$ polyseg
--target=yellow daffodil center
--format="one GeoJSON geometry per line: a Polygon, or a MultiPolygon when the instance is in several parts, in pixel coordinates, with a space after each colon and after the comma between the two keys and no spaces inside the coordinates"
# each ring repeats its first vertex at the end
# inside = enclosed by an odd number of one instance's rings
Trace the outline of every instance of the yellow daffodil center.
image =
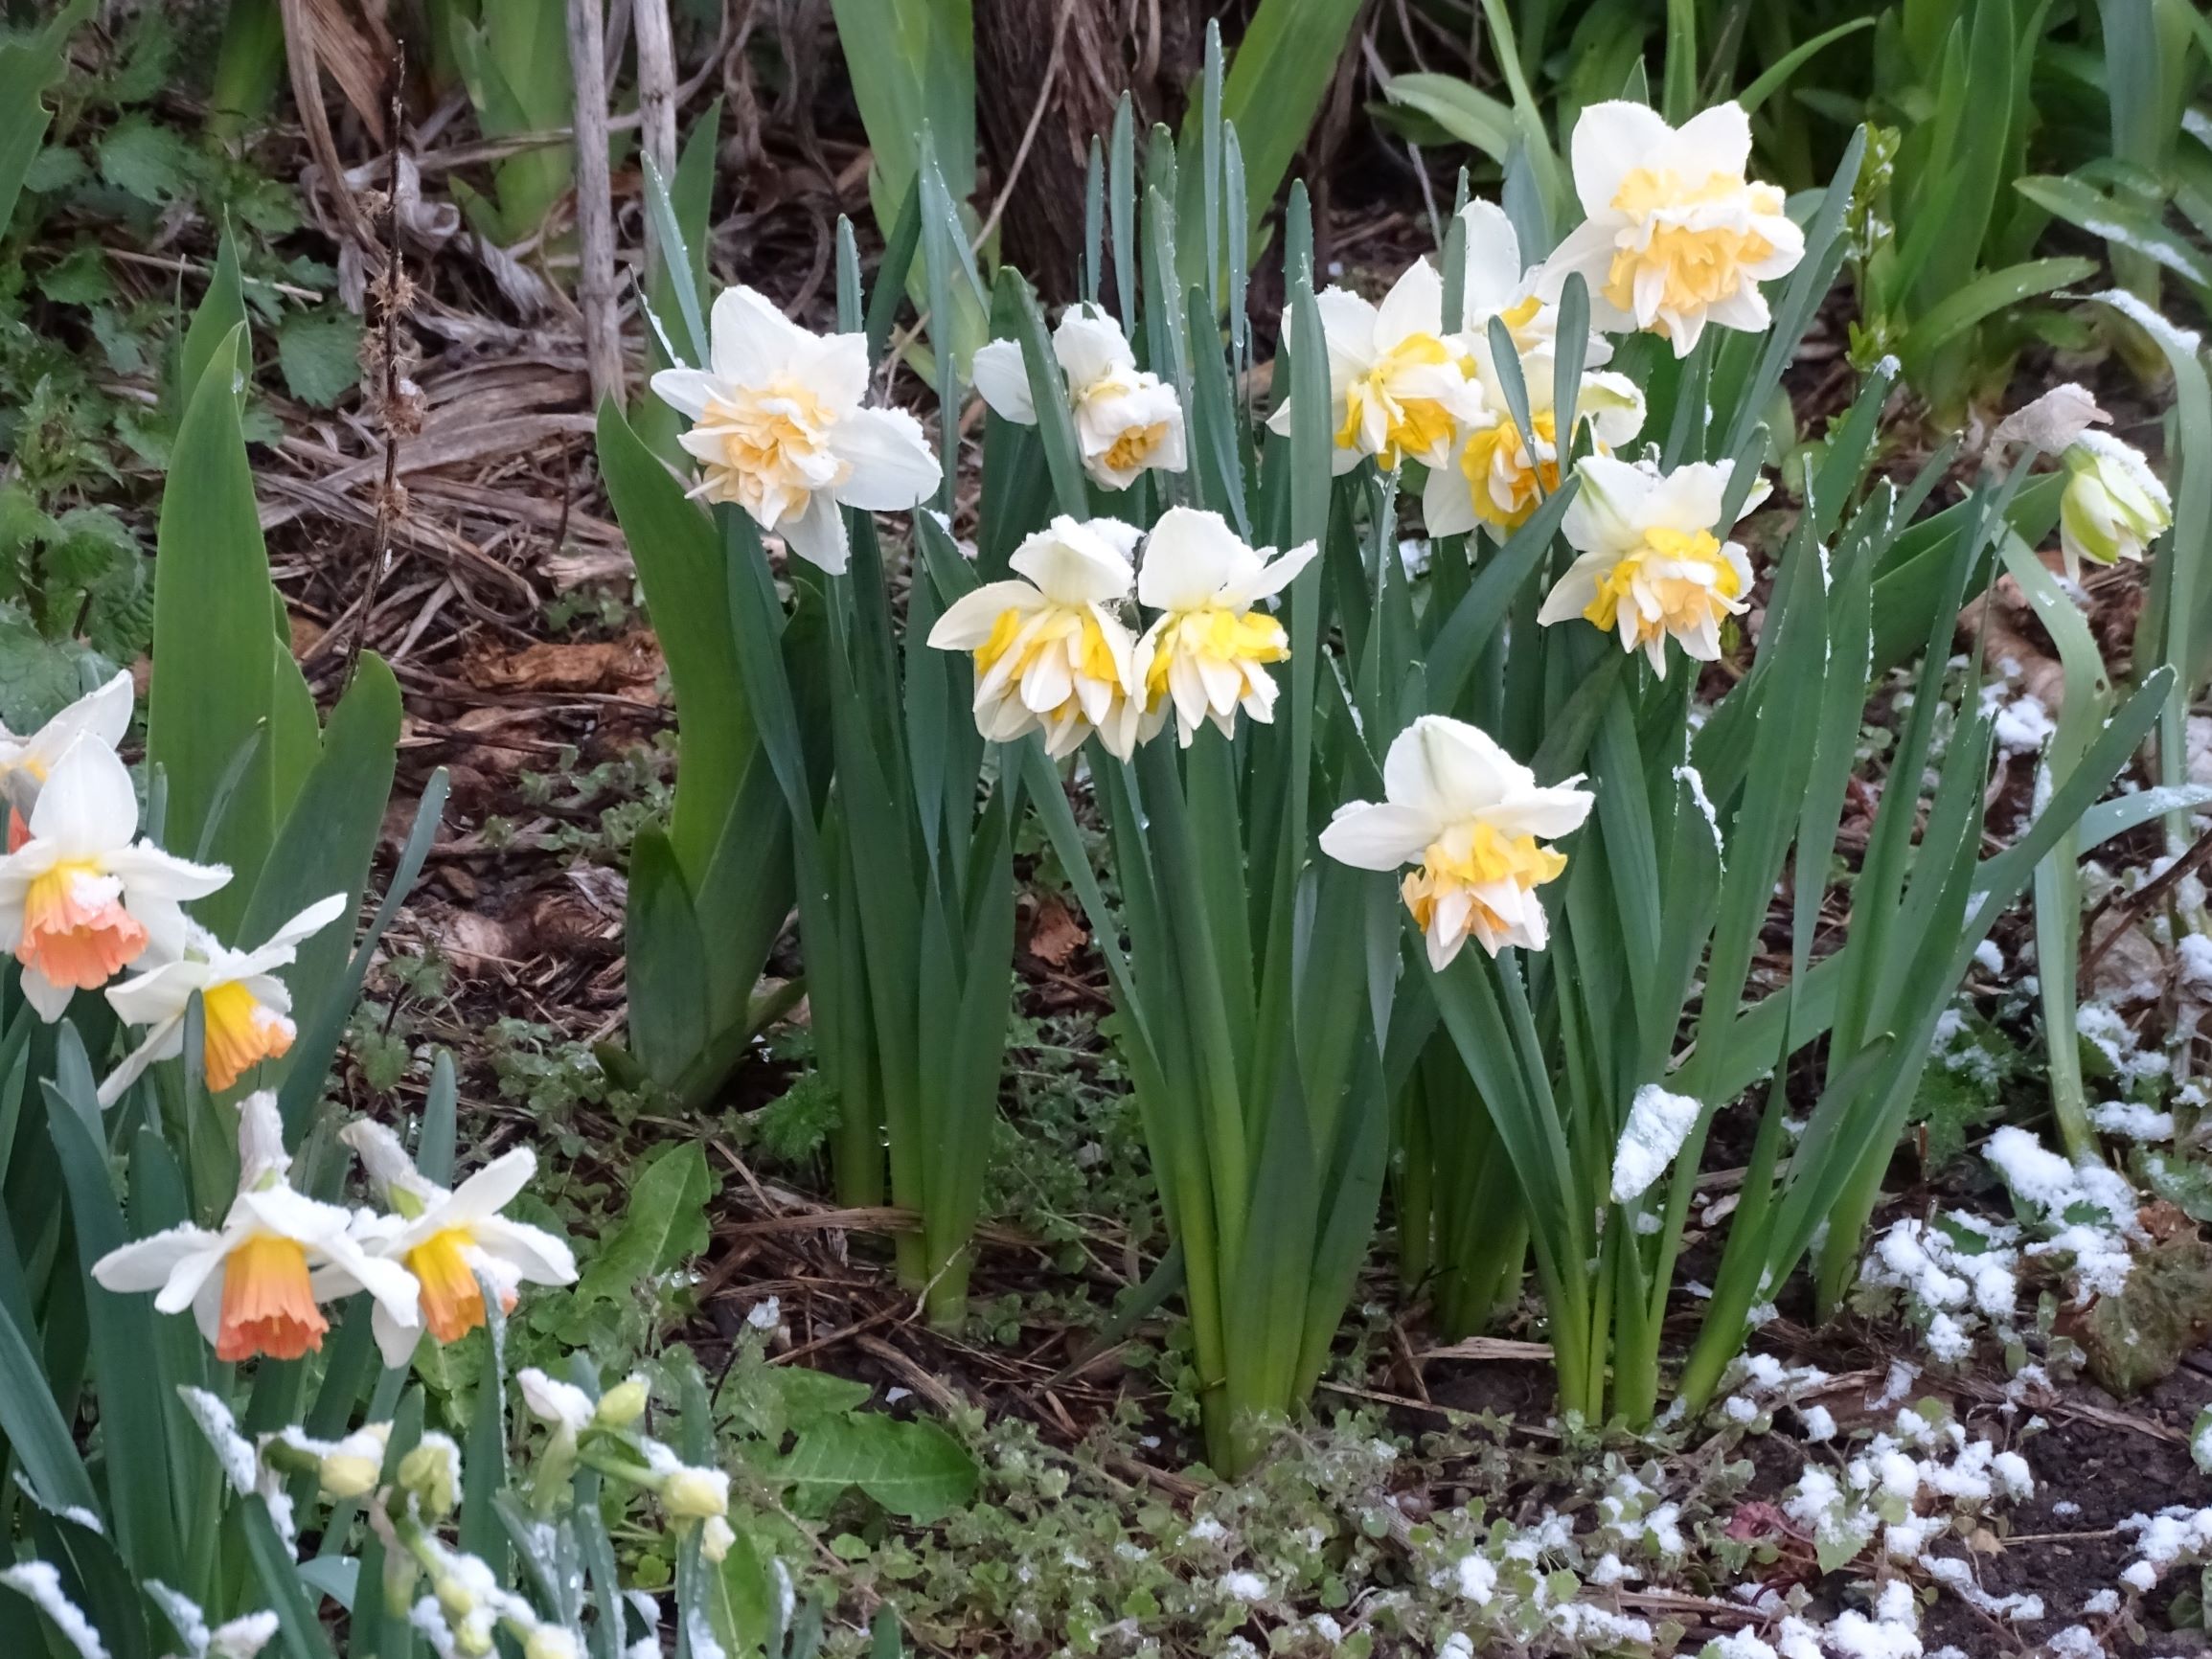
{"type": "Polygon", "coordinates": [[[329,1324],[315,1305],[305,1249],[295,1239],[264,1231],[248,1237],[225,1260],[217,1348],[217,1359],[232,1363],[259,1355],[288,1361],[319,1349],[329,1324]]]}
{"type": "Polygon", "coordinates": [[[1433,398],[1400,398],[1395,383],[1410,370],[1447,366],[1452,361],[1450,350],[1436,335],[1416,332],[1399,342],[1349,385],[1345,418],[1334,441],[1340,449],[1358,447],[1370,407],[1382,413],[1384,439],[1377,460],[1386,469],[1396,468],[1405,454],[1418,458],[1432,454],[1448,440],[1453,422],[1449,411],[1433,398]]]}
{"type": "MultiPolygon", "coordinates": [[[[1019,652],[1008,666],[1007,685],[1017,686],[1041,656],[1068,652],[1070,639],[1078,641],[1072,660],[1071,678],[1119,688],[1121,670],[1095,614],[1087,607],[1055,604],[1042,613],[1008,609],[999,615],[984,644],[972,653],[978,681],[989,675],[1011,652],[1019,652]]],[[[1079,698],[1072,688],[1067,698],[1052,712],[1038,711],[1046,719],[1068,717],[1079,712],[1079,698]]]]}
{"type": "Polygon", "coordinates": [[[1287,633],[1278,619],[1260,611],[1236,611],[1220,606],[1207,606],[1174,613],[1156,634],[1154,653],[1146,674],[1147,710],[1157,708],[1168,691],[1172,669],[1179,657],[1238,669],[1288,659],[1287,633]]]}
{"type": "MultiPolygon", "coordinates": [[[[1695,311],[1733,296],[1745,281],[1743,266],[1763,262],[1774,253],[1773,245],[1757,232],[1732,225],[1694,226],[1660,224],[1651,226],[1642,246],[1615,250],[1603,291],[1608,301],[1621,310],[1633,310],[1637,286],[1655,276],[1662,282],[1660,307],[1676,311],[1695,311]]],[[[1693,186],[1672,170],[1638,168],[1627,173],[1610,206],[1639,221],[1663,211],[1727,203],[1741,196],[1750,212],[1769,214],[1782,212],[1781,193],[1771,185],[1750,184],[1722,171],[1693,186]]]]}
{"type": "Polygon", "coordinates": [[[1106,468],[1119,471],[1141,469],[1164,441],[1169,431],[1168,422],[1160,422],[1129,426],[1121,432],[1101,457],[1101,464],[1106,468]]]}
{"type": "Polygon", "coordinates": [[[1543,496],[1560,488],[1560,471],[1556,454],[1556,420],[1549,410],[1531,417],[1537,442],[1552,452],[1533,463],[1516,421],[1508,419],[1473,433],[1461,454],[1460,466],[1471,487],[1474,511],[1480,519],[1505,529],[1516,528],[1528,518],[1543,496]]]}
{"type": "Polygon", "coordinates": [[[226,981],[202,991],[205,1036],[203,1050],[207,1085],[217,1091],[231,1087],[247,1070],[266,1059],[281,1057],[290,1047],[296,1034],[293,1022],[262,1003],[242,983],[226,981]]]}
{"type": "Polygon", "coordinates": [[[406,1253],[404,1263],[421,1284],[421,1302],[426,1327],[439,1343],[451,1343],[486,1321],[480,1286],[465,1252],[474,1239],[467,1228],[442,1229],[406,1253]]]}
{"type": "Polygon", "coordinates": [[[92,860],[64,860],[32,879],[25,896],[23,932],[15,952],[19,962],[56,984],[90,990],[101,987],[143,951],[148,940],[145,928],[121,903],[121,884],[92,860]]]}
{"type": "Polygon", "coordinates": [[[1502,932],[1510,924],[1481,898],[1479,891],[1508,880],[1524,892],[1557,879],[1566,867],[1565,856],[1527,834],[1508,836],[1488,822],[1477,821],[1465,835],[1453,834],[1430,844],[1424,852],[1421,867],[1404,877],[1401,894],[1419,927],[1428,932],[1439,903],[1451,895],[1464,894],[1470,903],[1466,930],[1471,931],[1478,916],[1493,930],[1502,932]]]}
{"type": "Polygon", "coordinates": [[[1595,596],[1582,614],[1595,625],[1611,631],[1617,626],[1621,604],[1627,602],[1634,618],[1638,646],[1666,633],[1691,634],[1731,608],[1722,602],[1742,598],[1742,584],[1735,565],[1723,556],[1720,542],[1710,532],[1658,528],[1645,531],[1645,541],[1617,562],[1598,582],[1595,596]],[[1635,601],[1639,588],[1650,595],[1659,607],[1657,616],[1649,615],[1635,601]]]}
{"type": "Polygon", "coordinates": [[[773,524],[793,508],[802,507],[810,492],[836,482],[846,467],[828,448],[827,433],[835,421],[815,392],[801,382],[784,377],[764,388],[741,388],[730,400],[711,397],[695,430],[713,442],[713,453],[707,457],[707,499],[739,503],[761,522],[773,524]]]}

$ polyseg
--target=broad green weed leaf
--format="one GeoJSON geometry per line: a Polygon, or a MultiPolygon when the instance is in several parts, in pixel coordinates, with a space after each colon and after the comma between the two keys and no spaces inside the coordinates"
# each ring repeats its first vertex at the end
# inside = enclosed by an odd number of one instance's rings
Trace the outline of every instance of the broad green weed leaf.
{"type": "Polygon", "coordinates": [[[338,307],[290,313],[278,332],[279,364],[288,389],[298,400],[318,408],[328,408],[361,379],[358,356],[361,335],[361,319],[338,307]]]}
{"type": "Polygon", "coordinates": [[[676,1265],[705,1246],[707,1229],[705,1207],[715,1189],[702,1148],[695,1142],[668,1147],[643,1169],[629,1186],[627,1216],[583,1274],[575,1291],[580,1307],[596,1302],[628,1298],[645,1281],[676,1265]]]}
{"type": "Polygon", "coordinates": [[[821,1512],[845,1490],[855,1486],[892,1513],[924,1526],[973,1501],[978,1474],[971,1457],[952,1435],[933,1421],[903,1421],[876,1413],[855,1413],[824,1420],[805,1430],[789,1454],[774,1466],[773,1474],[790,1486],[793,1505],[804,1512],[821,1512]]]}

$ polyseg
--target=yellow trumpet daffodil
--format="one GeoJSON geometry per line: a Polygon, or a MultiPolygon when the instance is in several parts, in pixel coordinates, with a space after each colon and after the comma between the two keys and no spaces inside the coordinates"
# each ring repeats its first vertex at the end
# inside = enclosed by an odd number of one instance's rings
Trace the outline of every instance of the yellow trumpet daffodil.
{"type": "Polygon", "coordinates": [[[874,511],[907,510],[926,498],[942,483],[942,473],[914,417],[901,410],[862,406],[870,374],[864,334],[817,335],[789,321],[772,302],[747,285],[724,290],[712,307],[710,362],[706,368],[673,368],[653,375],[652,390],[693,422],[679,443],[700,462],[701,477],[692,494],[741,506],[763,530],[781,534],[792,552],[832,575],[845,570],[850,553],[840,506],[874,511]]]}
{"type": "Polygon", "coordinates": [[[1593,322],[1608,331],[1653,330],[1668,339],[1678,358],[1692,351],[1706,325],[1763,331],[1771,320],[1758,284],[1789,273],[1804,257],[1803,234],[1786,215],[1782,190],[1745,177],[1752,139],[1748,116],[1733,102],[1705,110],[1676,129],[1644,104],[1615,100],[1585,108],[1570,138],[1570,157],[1575,187],[1585,216],[1547,260],[1541,290],[1555,299],[1568,272],[1581,271],[1588,284],[1593,322]]]}
{"type": "Polygon", "coordinates": [[[1138,659],[1145,689],[1146,737],[1159,729],[1173,704],[1179,742],[1187,748],[1199,725],[1210,718],[1224,736],[1232,736],[1239,707],[1252,719],[1269,723],[1278,687],[1266,666],[1288,658],[1288,642],[1281,622],[1258,607],[1261,601],[1281,592],[1316,555],[1313,542],[1284,553],[1248,547],[1218,512],[1175,507],[1163,513],[1146,538],[1136,595],[1144,606],[1161,613],[1139,643],[1138,659]]]}
{"type": "MultiPolygon", "coordinates": [[[[1174,389],[1151,372],[1140,370],[1119,322],[1096,307],[1078,304],[1065,310],[1053,334],[1053,352],[1063,374],[1084,469],[1104,489],[1126,489],[1145,469],[1182,472],[1186,465],[1184,416],[1174,389]]],[[[1019,424],[1034,425],[1038,418],[1026,367],[1017,342],[998,339],[977,349],[970,372],[977,391],[995,413],[1019,424]]]]}
{"type": "MultiPolygon", "coordinates": [[[[1445,329],[1442,278],[1425,259],[1407,267],[1379,306],[1334,284],[1316,296],[1329,366],[1333,471],[1341,474],[1372,455],[1387,471],[1408,459],[1433,466],[1444,462],[1456,422],[1474,414],[1478,394],[1469,379],[1467,345],[1445,329]]],[[[1276,389],[1286,395],[1267,421],[1270,431],[1288,435],[1292,418],[1287,384],[1276,389]]],[[[1285,312],[1286,342],[1291,314],[1285,312]]]]}
{"type": "Polygon", "coordinates": [[[1397,737],[1384,759],[1385,802],[1354,802],[1339,808],[1318,840],[1325,854],[1356,868],[1384,872],[1418,863],[1402,881],[1402,896],[1425,937],[1430,966],[1442,972],[1471,937],[1491,956],[1508,945],[1541,950],[1549,935],[1539,889],[1563,873],[1566,857],[1545,843],[1578,830],[1594,803],[1578,777],[1547,788],[1480,728],[1441,716],[1423,716],[1397,737]]]}
{"type": "Polygon", "coordinates": [[[155,1309],[172,1314],[190,1308],[219,1359],[229,1363],[260,1355],[292,1360],[318,1349],[329,1325],[319,1305],[366,1289],[375,1300],[377,1319],[411,1324],[417,1320],[418,1288],[412,1274],[396,1262],[372,1258],[353,1235],[354,1217],[343,1208],[308,1198],[291,1188],[276,1097],[263,1090],[240,1102],[240,1186],[219,1232],[185,1223],[119,1248],[93,1265],[94,1278],[107,1289],[121,1293],[156,1290],[155,1309]]]}
{"type": "Polygon", "coordinates": [[[991,742],[1008,742],[1040,729],[1055,759],[1073,752],[1095,731],[1109,753],[1126,761],[1138,740],[1145,703],[1134,637],[1119,613],[1134,579],[1129,557],[1140,532],[1115,519],[1076,520],[1063,514],[1023,542],[1009,560],[1021,579],[987,583],[955,602],[935,624],[926,642],[935,648],[971,652],[975,670],[974,712],[980,733],[991,742]]]}
{"type": "MultiPolygon", "coordinates": [[[[1652,463],[1628,464],[1606,456],[1589,456],[1577,465],[1583,486],[1562,518],[1562,532],[1580,556],[1547,596],[1538,617],[1547,626],[1579,617],[1618,636],[1624,650],[1643,649],[1656,674],[1667,673],[1666,643],[1671,637],[1695,661],[1718,660],[1722,619],[1747,610],[1752,574],[1744,547],[1718,534],[1733,463],[1689,464],[1664,474],[1652,463]]],[[[1767,493],[1764,485],[1753,489],[1743,510],[1748,512],[1767,493]]]]}

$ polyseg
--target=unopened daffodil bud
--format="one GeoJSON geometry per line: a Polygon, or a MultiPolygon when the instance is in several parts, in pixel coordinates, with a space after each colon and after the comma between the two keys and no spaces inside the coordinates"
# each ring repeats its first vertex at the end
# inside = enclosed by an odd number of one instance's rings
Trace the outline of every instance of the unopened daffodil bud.
{"type": "Polygon", "coordinates": [[[458,1503],[461,1475],[459,1449],[450,1438],[436,1432],[425,1434],[421,1442],[399,1464],[399,1480],[400,1487],[413,1497],[422,1517],[434,1520],[450,1513],[458,1503]]]}
{"type": "Polygon", "coordinates": [[[701,1554],[711,1563],[721,1563],[735,1540],[735,1533],[723,1515],[711,1515],[705,1520],[701,1534],[701,1554]]]}
{"type": "Polygon", "coordinates": [[[323,1455],[318,1472],[321,1493],[332,1501],[360,1498],[376,1489],[380,1480],[391,1425],[387,1423],[369,1424],[332,1444],[323,1455]]]}
{"type": "Polygon", "coordinates": [[[724,1471],[679,1465],[663,1475],[659,1492],[662,1505],[673,1518],[704,1520],[726,1515],[729,1498],[729,1478],[724,1471]]]}
{"type": "Polygon", "coordinates": [[[650,1385],[642,1374],[634,1374],[602,1396],[593,1420],[598,1426],[612,1429],[627,1428],[642,1416],[650,1399],[650,1385]]]}
{"type": "Polygon", "coordinates": [[[552,1425],[558,1433],[573,1438],[592,1423],[596,1410],[593,1400],[582,1389],[552,1377],[542,1371],[534,1367],[521,1369],[516,1375],[526,1406],[534,1417],[552,1425]]]}
{"type": "Polygon", "coordinates": [[[2173,524],[2171,497],[2140,451],[2094,428],[2083,430],[2065,451],[2064,462],[2068,476],[2060,508],[2061,547],[2069,578],[2078,582],[2083,560],[2109,565],[2121,560],[2141,561],[2149,544],[2173,524]]]}
{"type": "Polygon", "coordinates": [[[524,1659],[578,1659],[580,1650],[574,1636],[567,1628],[550,1624],[538,1624],[529,1634],[524,1644],[524,1659]]]}

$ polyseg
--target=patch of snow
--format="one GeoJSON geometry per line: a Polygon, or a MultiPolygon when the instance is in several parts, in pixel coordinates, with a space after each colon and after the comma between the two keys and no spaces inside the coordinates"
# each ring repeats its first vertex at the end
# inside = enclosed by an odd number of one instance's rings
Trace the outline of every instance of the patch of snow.
{"type": "Polygon", "coordinates": [[[1672,1162],[1702,1111],[1700,1103],[1695,1098],[1671,1092],[1653,1082],[1637,1089],[1613,1164],[1611,1196],[1616,1203],[1630,1203],[1653,1185],[1672,1162]]]}

